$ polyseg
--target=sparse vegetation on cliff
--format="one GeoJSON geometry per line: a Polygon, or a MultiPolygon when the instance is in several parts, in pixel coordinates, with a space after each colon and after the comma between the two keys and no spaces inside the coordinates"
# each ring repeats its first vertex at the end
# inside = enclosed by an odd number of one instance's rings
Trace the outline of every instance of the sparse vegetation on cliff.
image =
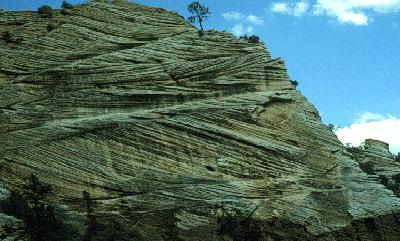
{"type": "Polygon", "coordinates": [[[259,43],[260,38],[256,35],[253,35],[249,36],[246,34],[241,36],[240,35],[239,39],[242,39],[246,41],[246,42],[253,43],[259,43]]]}
{"type": "Polygon", "coordinates": [[[166,213],[164,218],[163,219],[163,240],[166,241],[181,241],[183,240],[179,238],[179,234],[177,224],[178,219],[176,218],[174,210],[168,210],[166,213]]]}
{"type": "Polygon", "coordinates": [[[251,43],[259,43],[260,38],[256,35],[251,35],[250,37],[249,35],[248,42],[251,43]]]}
{"type": "Polygon", "coordinates": [[[41,6],[37,9],[37,12],[43,17],[49,18],[53,16],[53,9],[48,5],[43,5],[41,6]]]}
{"type": "Polygon", "coordinates": [[[397,152],[397,156],[395,153],[394,158],[394,159],[396,162],[400,162],[400,151],[398,154],[397,152]]]}
{"type": "Polygon", "coordinates": [[[61,5],[61,8],[64,9],[73,9],[74,7],[74,5],[70,3],[66,2],[68,1],[63,1],[61,5]]]}
{"type": "Polygon", "coordinates": [[[359,166],[361,170],[369,175],[373,175],[376,174],[374,169],[374,165],[373,162],[367,162],[363,163],[360,163],[359,166]]]}
{"type": "Polygon", "coordinates": [[[380,175],[379,178],[380,183],[387,187],[389,189],[393,191],[395,195],[400,196],[400,174],[396,174],[394,175],[390,178],[384,175],[380,175]]]}
{"type": "Polygon", "coordinates": [[[87,229],[86,234],[83,240],[85,241],[89,241],[92,240],[93,236],[95,236],[97,232],[97,228],[96,217],[94,213],[94,203],[91,197],[90,193],[86,192],[88,191],[83,191],[82,193],[85,204],[86,211],[87,221],[88,228],[87,229]]]}
{"type": "Polygon", "coordinates": [[[60,226],[60,221],[56,218],[54,206],[48,204],[43,200],[51,193],[52,189],[51,186],[41,183],[36,176],[32,174],[23,186],[20,191],[15,190],[11,191],[10,196],[5,200],[0,203],[0,207],[3,212],[7,214],[23,220],[26,232],[32,241],[40,241],[47,240],[45,241],[58,240],[56,234],[60,226]]]}
{"type": "Polygon", "coordinates": [[[6,43],[18,43],[22,42],[22,38],[17,38],[12,35],[11,32],[7,31],[3,33],[2,38],[6,43]]]}
{"type": "Polygon", "coordinates": [[[192,2],[192,3],[188,5],[188,12],[193,15],[188,18],[188,20],[191,24],[192,23],[198,22],[200,26],[200,30],[203,31],[204,31],[202,23],[207,20],[210,14],[209,9],[210,8],[206,7],[198,2],[192,2]]]}
{"type": "Polygon", "coordinates": [[[230,237],[234,241],[260,241],[264,240],[261,229],[259,223],[249,217],[244,216],[243,214],[240,215],[225,213],[217,219],[218,225],[219,225],[218,232],[219,235],[226,235],[230,237]]]}

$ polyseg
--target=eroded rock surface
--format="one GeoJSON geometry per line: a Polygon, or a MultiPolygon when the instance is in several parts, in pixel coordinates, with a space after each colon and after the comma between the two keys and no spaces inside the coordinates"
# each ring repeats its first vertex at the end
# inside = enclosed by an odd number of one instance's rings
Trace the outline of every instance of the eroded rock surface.
{"type": "MultiPolygon", "coordinates": [[[[333,132],[322,123],[318,112],[294,86],[289,79],[282,59],[273,59],[263,44],[249,43],[230,34],[210,30],[200,37],[196,29],[175,13],[121,1],[108,2],[92,1],[62,14],[57,12],[53,18],[43,18],[35,12],[0,12],[0,29],[23,39],[21,43],[9,43],[0,40],[0,160],[1,183],[9,188],[17,188],[31,172],[56,189],[51,200],[68,208],[73,216],[85,215],[80,207],[82,190],[87,190],[95,197],[97,211],[126,219],[141,217],[135,226],[146,240],[162,240],[162,215],[154,215],[167,210],[174,210],[182,240],[232,240],[229,235],[219,235],[217,219],[222,207],[249,216],[263,225],[282,222],[299,226],[310,240],[321,237],[325,240],[355,240],[340,238],[340,232],[353,227],[353,223],[380,217],[391,217],[400,210],[400,200],[374,176],[368,175],[361,170],[355,157],[346,151],[333,132]],[[56,26],[49,32],[48,24],[56,26]]],[[[264,240],[290,240],[290,228],[270,228],[275,234],[265,234],[264,240]]],[[[381,234],[382,240],[395,240],[396,234],[381,234]]],[[[379,226],[384,231],[398,221],[379,226]]],[[[379,240],[373,235],[366,235],[364,240],[379,240]]],[[[387,169],[400,167],[399,163],[390,163],[387,169]]],[[[373,158],[379,159],[382,153],[372,152],[373,158]]],[[[355,235],[362,235],[364,230],[354,230],[355,235]]]]}

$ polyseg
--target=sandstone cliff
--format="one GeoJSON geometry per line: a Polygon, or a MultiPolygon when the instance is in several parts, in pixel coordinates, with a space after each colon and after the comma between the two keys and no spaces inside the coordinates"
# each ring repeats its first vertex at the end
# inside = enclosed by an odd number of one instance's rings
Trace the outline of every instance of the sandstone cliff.
{"type": "MultiPolygon", "coordinates": [[[[248,216],[260,224],[264,240],[399,240],[400,200],[379,181],[377,174],[369,175],[361,170],[359,165],[364,159],[347,152],[331,130],[322,123],[318,112],[295,87],[288,78],[283,59],[272,59],[263,43],[249,43],[228,33],[209,30],[202,36],[177,13],[120,1],[108,2],[93,1],[62,13],[58,12],[51,18],[44,18],[35,12],[0,12],[0,31],[9,32],[18,42],[0,41],[0,194],[5,197],[10,189],[19,187],[31,172],[56,189],[50,200],[67,210],[71,219],[80,220],[85,216],[80,206],[82,189],[89,191],[95,199],[98,212],[133,222],[143,240],[162,240],[162,211],[173,210],[178,221],[179,235],[184,240],[240,240],[218,233],[218,217],[225,210],[248,216]]],[[[400,165],[381,153],[368,151],[365,155],[382,165],[382,173],[393,176],[400,165]]],[[[11,218],[0,216],[0,220],[11,218]]]]}

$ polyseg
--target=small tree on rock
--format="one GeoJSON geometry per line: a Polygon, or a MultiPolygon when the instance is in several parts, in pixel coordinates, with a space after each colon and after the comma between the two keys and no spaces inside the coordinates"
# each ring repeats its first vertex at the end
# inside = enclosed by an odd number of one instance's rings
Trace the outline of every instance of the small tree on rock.
{"type": "Polygon", "coordinates": [[[87,217],[88,227],[86,234],[84,238],[84,241],[90,241],[96,233],[96,217],[94,211],[94,203],[89,192],[85,191],[82,192],[82,193],[84,201],[85,201],[86,213],[87,217]]]}
{"type": "Polygon", "coordinates": [[[201,31],[203,31],[203,24],[202,26],[203,21],[207,20],[207,19],[211,13],[210,14],[209,9],[210,8],[206,7],[198,2],[192,2],[192,3],[188,5],[188,10],[189,12],[192,16],[189,17],[188,20],[190,23],[195,23],[196,21],[199,23],[201,31]]]}
{"type": "Polygon", "coordinates": [[[64,9],[73,9],[74,7],[74,5],[70,3],[66,2],[68,1],[63,1],[61,5],[61,8],[64,9]]]}
{"type": "Polygon", "coordinates": [[[39,7],[37,11],[40,14],[44,17],[51,18],[53,15],[53,9],[48,5],[43,5],[39,7]]]}

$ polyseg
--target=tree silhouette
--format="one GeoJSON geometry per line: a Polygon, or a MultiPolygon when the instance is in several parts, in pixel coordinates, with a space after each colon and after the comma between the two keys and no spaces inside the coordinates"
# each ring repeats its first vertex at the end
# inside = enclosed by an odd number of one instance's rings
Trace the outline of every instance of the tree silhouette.
{"type": "Polygon", "coordinates": [[[84,241],[90,241],[96,233],[96,217],[94,211],[94,203],[89,192],[85,191],[82,192],[82,193],[84,201],[85,201],[86,212],[88,224],[88,228],[86,234],[84,238],[84,241]]]}
{"type": "Polygon", "coordinates": [[[199,23],[201,31],[203,31],[203,24],[202,26],[203,21],[207,20],[207,19],[211,13],[210,14],[209,9],[210,8],[206,7],[198,2],[192,2],[192,3],[188,5],[188,12],[193,15],[188,18],[188,20],[189,22],[194,23],[197,21],[199,23]]]}

